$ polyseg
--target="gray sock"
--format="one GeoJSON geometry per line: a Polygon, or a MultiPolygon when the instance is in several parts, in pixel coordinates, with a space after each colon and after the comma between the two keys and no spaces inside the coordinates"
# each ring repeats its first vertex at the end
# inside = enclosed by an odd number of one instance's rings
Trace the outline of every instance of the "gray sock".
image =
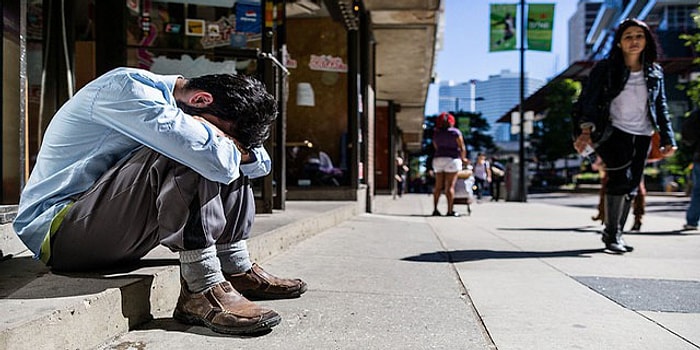
{"type": "Polygon", "coordinates": [[[221,271],[221,265],[216,255],[216,247],[212,246],[207,248],[195,250],[183,251],[179,251],[182,278],[186,281],[189,291],[193,293],[199,293],[217,284],[225,281],[224,277],[221,271]]]}
{"type": "Polygon", "coordinates": [[[241,240],[236,242],[224,244],[216,244],[217,255],[221,263],[222,271],[227,274],[237,274],[246,272],[252,268],[252,263],[249,256],[247,245],[245,240],[241,240]]]}

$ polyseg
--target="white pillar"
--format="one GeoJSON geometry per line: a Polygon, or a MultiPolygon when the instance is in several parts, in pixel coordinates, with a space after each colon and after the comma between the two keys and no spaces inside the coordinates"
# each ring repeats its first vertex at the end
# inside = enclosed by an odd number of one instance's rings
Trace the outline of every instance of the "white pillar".
{"type": "Polygon", "coordinates": [[[475,113],[476,111],[476,80],[472,79],[471,81],[470,79],[470,112],[475,113]]]}

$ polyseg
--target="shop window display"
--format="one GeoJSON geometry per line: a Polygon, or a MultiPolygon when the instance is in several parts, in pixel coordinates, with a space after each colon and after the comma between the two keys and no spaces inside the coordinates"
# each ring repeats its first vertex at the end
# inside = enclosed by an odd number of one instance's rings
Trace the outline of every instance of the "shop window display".
{"type": "Polygon", "coordinates": [[[126,0],[128,11],[126,40],[127,46],[127,65],[144,69],[161,74],[180,74],[186,76],[196,76],[207,74],[236,72],[243,74],[254,74],[256,70],[256,59],[237,57],[236,49],[259,48],[261,40],[261,22],[260,3],[255,1],[235,1],[232,7],[220,7],[181,3],[174,1],[126,0]]]}
{"type": "Polygon", "coordinates": [[[293,187],[328,186],[335,187],[347,184],[347,172],[338,167],[328,153],[324,151],[316,144],[308,140],[300,142],[289,142],[286,144],[287,148],[287,185],[293,187]]]}

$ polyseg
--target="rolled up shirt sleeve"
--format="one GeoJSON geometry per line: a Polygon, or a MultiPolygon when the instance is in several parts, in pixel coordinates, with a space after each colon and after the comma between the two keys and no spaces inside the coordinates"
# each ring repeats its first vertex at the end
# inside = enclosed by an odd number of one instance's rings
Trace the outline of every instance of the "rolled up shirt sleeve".
{"type": "MultiPolygon", "coordinates": [[[[242,155],[231,140],[216,135],[210,127],[186,114],[177,107],[171,92],[158,82],[151,80],[146,76],[138,74],[128,74],[104,87],[105,93],[115,94],[117,90],[122,92],[122,98],[95,98],[92,115],[96,122],[108,125],[114,130],[164,155],[189,167],[209,180],[228,184],[240,176],[242,155]]],[[[262,165],[252,166],[251,173],[258,174],[262,165]]]]}
{"type": "Polygon", "coordinates": [[[243,163],[240,165],[242,173],[250,178],[257,178],[265,176],[269,174],[271,170],[271,162],[268,152],[262,147],[251,150],[250,155],[254,160],[247,163],[243,163]]]}

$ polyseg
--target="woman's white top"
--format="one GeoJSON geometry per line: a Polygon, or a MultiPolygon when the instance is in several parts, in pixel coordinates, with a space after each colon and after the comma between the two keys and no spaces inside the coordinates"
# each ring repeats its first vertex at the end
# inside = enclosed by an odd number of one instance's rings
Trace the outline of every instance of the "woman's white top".
{"type": "Polygon", "coordinates": [[[612,100],[610,107],[610,113],[612,125],[625,132],[636,135],[651,135],[654,130],[647,116],[647,88],[645,79],[642,71],[631,72],[628,80],[621,93],[612,100]]]}

